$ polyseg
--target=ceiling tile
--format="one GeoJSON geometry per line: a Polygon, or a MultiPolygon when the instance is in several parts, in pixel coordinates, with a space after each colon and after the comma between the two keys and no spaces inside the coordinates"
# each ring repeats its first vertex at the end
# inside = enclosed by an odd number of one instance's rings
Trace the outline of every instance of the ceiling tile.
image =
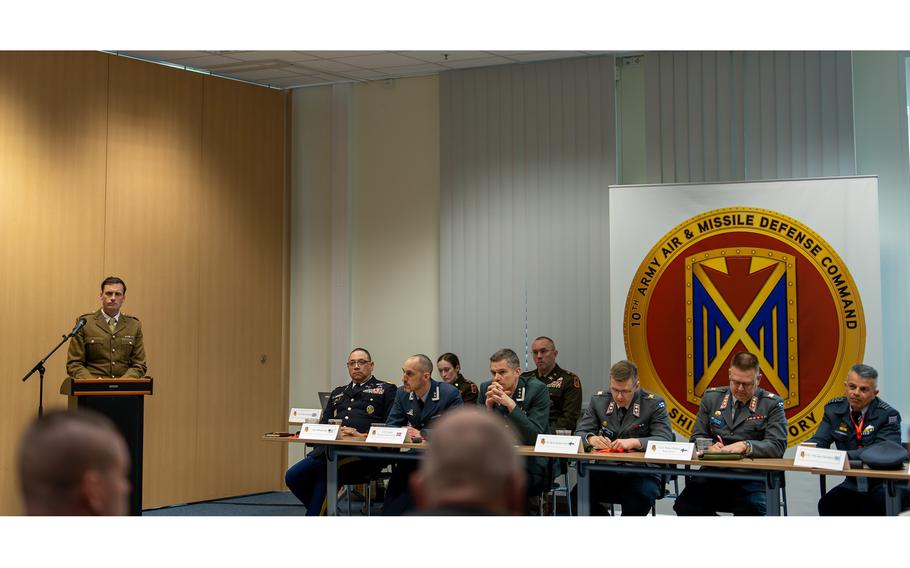
{"type": "Polygon", "coordinates": [[[318,84],[327,84],[326,80],[320,77],[299,76],[297,77],[293,77],[274,79],[266,82],[271,86],[285,88],[318,84]]]}
{"type": "Polygon", "coordinates": [[[361,68],[335,60],[318,60],[314,59],[309,61],[301,62],[297,65],[295,65],[295,68],[304,69],[310,69],[333,72],[343,72],[351,70],[360,70],[361,68]]]}
{"type": "Polygon", "coordinates": [[[369,70],[365,69],[363,70],[346,72],[345,74],[353,78],[359,79],[372,80],[383,79],[388,78],[388,74],[374,70],[369,70]]]}
{"type": "Polygon", "coordinates": [[[289,76],[287,69],[277,68],[272,69],[267,69],[237,72],[223,71],[217,73],[220,75],[239,78],[244,80],[253,81],[272,78],[285,77],[289,76]]]}
{"type": "Polygon", "coordinates": [[[375,69],[377,71],[393,75],[437,73],[446,70],[446,68],[439,65],[426,63],[424,64],[399,66],[393,67],[383,67],[375,69]]]}
{"type": "Polygon", "coordinates": [[[545,52],[531,52],[523,54],[515,54],[508,56],[512,59],[524,62],[529,62],[559,59],[564,59],[577,57],[586,55],[582,52],[574,51],[549,51],[545,52]]]}
{"type": "Polygon", "coordinates": [[[467,60],[462,60],[450,61],[443,64],[446,68],[455,69],[509,64],[516,63],[513,60],[502,57],[495,57],[491,56],[482,58],[467,60]]]}
{"type": "Polygon", "coordinates": [[[204,57],[211,55],[209,52],[203,51],[115,51],[113,52],[139,58],[160,61],[174,62],[181,59],[204,57]]]}
{"type": "Polygon", "coordinates": [[[301,53],[320,58],[329,59],[365,55],[384,53],[381,51],[301,51],[301,53]]]}
{"type": "Polygon", "coordinates": [[[288,62],[311,60],[316,58],[301,52],[293,51],[238,51],[225,54],[234,59],[246,61],[273,60],[290,61],[288,62]]]}
{"type": "Polygon", "coordinates": [[[382,54],[365,55],[352,57],[338,58],[343,62],[360,67],[369,68],[390,67],[414,64],[419,64],[424,62],[412,58],[392,53],[380,53],[382,54]]]}
{"type": "Polygon", "coordinates": [[[476,51],[449,51],[441,50],[439,51],[404,51],[396,52],[398,54],[419,59],[423,61],[442,64],[448,61],[452,61],[468,59],[475,59],[488,56],[488,52],[476,51]],[[448,58],[444,57],[448,54],[448,58]]]}
{"type": "Polygon", "coordinates": [[[207,55],[209,56],[194,58],[180,59],[178,64],[182,65],[207,70],[210,66],[237,63],[237,61],[228,57],[219,55],[207,55]]]}

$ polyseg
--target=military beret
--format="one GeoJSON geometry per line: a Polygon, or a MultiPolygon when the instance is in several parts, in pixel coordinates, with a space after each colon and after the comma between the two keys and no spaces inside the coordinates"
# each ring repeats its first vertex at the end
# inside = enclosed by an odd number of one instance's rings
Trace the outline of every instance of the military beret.
{"type": "Polygon", "coordinates": [[[860,453],[861,460],[871,469],[894,470],[903,469],[903,462],[908,458],[908,452],[904,446],[890,440],[885,440],[864,448],[860,453]]]}

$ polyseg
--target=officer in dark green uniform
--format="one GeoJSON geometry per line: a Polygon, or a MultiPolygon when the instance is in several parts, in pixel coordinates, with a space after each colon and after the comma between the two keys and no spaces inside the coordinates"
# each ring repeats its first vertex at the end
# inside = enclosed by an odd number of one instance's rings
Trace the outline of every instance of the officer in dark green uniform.
{"type": "MultiPolygon", "coordinates": [[[[829,401],[825,406],[823,419],[815,433],[807,442],[814,443],[823,448],[829,448],[833,442],[838,450],[847,452],[848,460],[860,459],[861,450],[888,439],[900,445],[901,439],[900,427],[901,421],[900,413],[879,398],[877,384],[878,372],[870,366],[858,363],[849,370],[845,384],[845,395],[829,401]]],[[[880,480],[868,479],[868,491],[860,492],[855,478],[848,477],[844,482],[827,492],[818,502],[818,513],[823,516],[836,515],[886,515],[884,483],[880,480]]]]}
{"type": "Polygon", "coordinates": [[[532,348],[536,369],[522,374],[524,378],[536,378],[547,385],[550,399],[550,416],[549,421],[551,431],[560,430],[574,430],[581,412],[582,398],[582,390],[580,380],[578,376],[559,367],[556,363],[558,352],[552,339],[542,335],[533,341],[532,348]]]}
{"type": "MultiPolygon", "coordinates": [[[[698,438],[709,438],[716,441],[708,450],[741,454],[746,457],[765,458],[781,458],[787,446],[787,425],[783,401],[779,396],[759,388],[760,373],[758,358],[750,352],[739,352],[733,356],[729,370],[730,387],[710,388],[704,393],[690,439],[693,443],[698,438]]],[[[691,477],[686,480],[686,486],[675,502],[674,509],[678,515],[710,515],[720,511],[732,512],[736,515],[765,515],[767,507],[767,498],[763,482],[691,477]]]]}
{"type": "MultiPolygon", "coordinates": [[[[510,349],[502,349],[490,356],[490,369],[493,380],[482,383],[477,403],[504,416],[509,427],[513,429],[521,444],[526,445],[535,445],[538,434],[548,433],[550,399],[545,385],[533,377],[521,377],[520,362],[516,353],[510,349]]],[[[528,476],[527,493],[529,501],[548,489],[549,483],[546,458],[527,458],[526,469],[528,476]]]]}
{"type": "MultiPolygon", "coordinates": [[[[610,370],[610,390],[596,393],[579,421],[575,434],[581,436],[586,450],[642,451],[650,440],[672,441],[674,437],[667,413],[665,400],[660,396],[640,388],[637,367],[630,361],[622,360],[613,365],[610,370]]],[[[606,514],[600,502],[617,503],[621,504],[623,516],[646,515],[662,492],[660,475],[591,472],[591,514],[606,514]]],[[[573,490],[573,499],[577,499],[577,492],[573,490]]]]}
{"type": "Polygon", "coordinates": [[[478,396],[478,389],[475,383],[465,378],[461,373],[460,361],[457,355],[449,352],[440,356],[437,361],[437,367],[441,379],[458,389],[463,401],[467,405],[476,404],[478,396]]]}
{"type": "Polygon", "coordinates": [[[117,277],[111,276],[102,281],[100,295],[101,307],[98,311],[82,315],[88,322],[71,338],[68,351],[67,372],[69,376],[78,379],[105,377],[139,378],[145,376],[147,370],[141,325],[137,318],[121,313],[121,308],[125,299],[126,289],[125,281],[117,277]]]}

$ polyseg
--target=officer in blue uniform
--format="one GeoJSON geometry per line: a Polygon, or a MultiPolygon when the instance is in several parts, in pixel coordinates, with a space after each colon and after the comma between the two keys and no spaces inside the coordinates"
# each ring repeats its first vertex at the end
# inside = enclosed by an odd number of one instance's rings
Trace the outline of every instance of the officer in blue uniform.
{"type": "MultiPolygon", "coordinates": [[[[532,377],[522,377],[519,358],[513,350],[506,348],[498,351],[490,357],[490,369],[493,379],[482,383],[477,403],[503,416],[508,427],[514,431],[521,444],[534,446],[538,434],[546,434],[549,430],[549,415],[550,399],[547,387],[540,381],[532,377]]],[[[549,488],[548,460],[544,458],[526,458],[527,491],[529,510],[534,510],[534,499],[549,488]]]]}
{"type": "MultiPolygon", "coordinates": [[[[877,378],[879,373],[869,365],[857,364],[849,370],[845,384],[845,395],[829,401],[825,406],[823,418],[815,433],[807,442],[816,443],[818,447],[829,448],[833,442],[838,450],[846,451],[848,459],[854,460],[859,459],[862,450],[882,441],[890,440],[899,444],[901,440],[900,426],[901,420],[900,413],[878,397],[877,378]]],[[[825,494],[818,502],[819,515],[885,515],[885,494],[883,481],[868,478],[868,492],[859,491],[856,479],[848,476],[845,481],[825,494]]]]}
{"type": "MultiPolygon", "coordinates": [[[[709,438],[716,441],[708,450],[716,452],[735,453],[754,458],[781,458],[787,446],[787,426],[783,400],[773,393],[757,388],[761,376],[758,359],[754,354],[745,351],[734,354],[729,371],[730,387],[710,388],[704,393],[690,439],[692,443],[698,438],[709,438]]],[[[767,508],[767,497],[764,483],[757,481],[745,481],[699,477],[688,477],[684,490],[675,501],[674,509],[678,515],[712,515],[719,511],[731,512],[736,515],[765,515],[767,508]]]]}
{"type": "MultiPolygon", "coordinates": [[[[332,390],[320,423],[327,424],[329,419],[341,419],[341,434],[346,435],[366,434],[371,424],[385,422],[391,410],[397,387],[372,376],[373,364],[369,352],[362,348],[356,348],[349,355],[346,367],[352,382],[332,390]]],[[[286,472],[285,481],[287,486],[306,507],[308,516],[322,515],[326,514],[327,466],[324,446],[316,446],[308,456],[293,466],[286,472]]],[[[379,472],[386,464],[383,460],[349,457],[340,461],[338,473],[339,484],[349,484],[379,472]]]]}
{"type": "MultiPolygon", "coordinates": [[[[428,435],[433,423],[444,411],[462,406],[463,402],[458,390],[450,384],[437,382],[431,378],[433,367],[432,361],[425,355],[419,354],[406,359],[402,368],[402,388],[398,390],[387,423],[389,427],[408,426],[408,437],[413,441],[421,440],[424,434],[428,435]]],[[[383,515],[399,515],[414,507],[413,501],[409,490],[408,479],[417,468],[417,460],[398,460],[393,462],[392,472],[382,510],[383,515]]]]}
{"type": "MultiPolygon", "coordinates": [[[[581,436],[586,450],[643,451],[649,441],[670,441],[674,439],[664,399],[660,396],[640,388],[637,366],[630,361],[622,360],[613,365],[610,370],[610,390],[598,391],[591,399],[589,406],[583,412],[574,434],[581,436]]],[[[593,515],[606,514],[600,502],[618,503],[622,506],[622,516],[647,515],[662,492],[660,475],[631,473],[591,472],[591,510],[593,515]]],[[[577,499],[577,492],[573,489],[573,500],[577,499]]]]}

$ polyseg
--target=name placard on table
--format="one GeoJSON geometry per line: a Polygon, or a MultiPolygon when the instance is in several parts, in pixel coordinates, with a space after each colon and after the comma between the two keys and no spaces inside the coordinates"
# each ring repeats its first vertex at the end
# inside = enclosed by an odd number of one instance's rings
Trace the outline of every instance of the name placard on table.
{"type": "Polygon", "coordinates": [[[365,442],[371,442],[393,444],[403,444],[407,439],[408,427],[378,427],[374,426],[369,429],[368,437],[365,442]]]}
{"type": "Polygon", "coordinates": [[[315,441],[328,440],[335,440],[339,438],[340,430],[340,425],[314,424],[304,424],[299,433],[298,438],[304,440],[311,440],[315,441]]]}
{"type": "Polygon", "coordinates": [[[318,423],[320,418],[321,413],[321,409],[292,408],[287,422],[300,424],[307,423],[318,423]]]}
{"type": "Polygon", "coordinates": [[[794,465],[796,466],[839,471],[849,469],[849,460],[847,460],[847,452],[839,450],[819,448],[812,446],[805,446],[801,445],[796,448],[796,453],[794,457],[794,465]]]}
{"type": "Polygon", "coordinates": [[[651,458],[678,461],[692,461],[695,451],[695,444],[686,442],[655,441],[651,441],[646,444],[645,458],[651,458]]]}
{"type": "Polygon", "coordinates": [[[534,452],[541,452],[565,454],[576,454],[583,451],[583,447],[580,436],[551,435],[539,434],[537,437],[534,452]]]}

